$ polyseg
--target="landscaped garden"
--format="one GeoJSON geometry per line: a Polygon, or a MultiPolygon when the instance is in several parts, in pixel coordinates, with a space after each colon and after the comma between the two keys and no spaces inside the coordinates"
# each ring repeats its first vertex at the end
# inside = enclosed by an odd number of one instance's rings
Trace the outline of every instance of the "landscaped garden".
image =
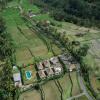
{"type": "Polygon", "coordinates": [[[34,66],[35,65],[28,65],[30,66],[26,65],[28,66],[23,66],[21,69],[22,80],[24,85],[32,84],[33,83],[37,81],[36,72],[34,66]]]}

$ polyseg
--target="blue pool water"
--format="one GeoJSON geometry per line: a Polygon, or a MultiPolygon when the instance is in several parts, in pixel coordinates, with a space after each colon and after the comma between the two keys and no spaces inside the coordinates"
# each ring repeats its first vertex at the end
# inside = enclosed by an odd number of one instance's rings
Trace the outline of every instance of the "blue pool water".
{"type": "Polygon", "coordinates": [[[32,75],[31,71],[26,71],[25,74],[26,72],[26,77],[27,79],[31,79],[32,75]]]}

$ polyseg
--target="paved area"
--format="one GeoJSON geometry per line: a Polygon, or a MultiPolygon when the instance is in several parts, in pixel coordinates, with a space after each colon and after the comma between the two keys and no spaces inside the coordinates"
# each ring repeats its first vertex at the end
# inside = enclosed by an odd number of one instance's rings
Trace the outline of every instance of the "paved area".
{"type": "Polygon", "coordinates": [[[73,100],[74,99],[82,96],[86,94],[85,93],[81,93],[81,94],[68,98],[67,100],[73,100]]]}

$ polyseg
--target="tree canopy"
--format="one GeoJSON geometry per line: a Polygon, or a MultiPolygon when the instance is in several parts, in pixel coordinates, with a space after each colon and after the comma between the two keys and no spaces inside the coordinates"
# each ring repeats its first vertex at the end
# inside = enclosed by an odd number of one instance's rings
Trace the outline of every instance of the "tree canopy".
{"type": "MultiPolygon", "coordinates": [[[[76,24],[87,26],[89,27],[95,25],[93,26],[97,26],[100,27],[100,23],[99,25],[100,21],[100,0],[42,0],[45,4],[47,4],[49,10],[50,6],[53,10],[51,11],[53,12],[52,15],[56,20],[64,20],[70,22],[72,22],[76,24]]],[[[44,4],[43,3],[42,3],[38,1],[42,1],[40,0],[36,0],[33,2],[37,3],[38,6],[39,4],[40,3],[42,4],[40,5],[44,4]]]]}

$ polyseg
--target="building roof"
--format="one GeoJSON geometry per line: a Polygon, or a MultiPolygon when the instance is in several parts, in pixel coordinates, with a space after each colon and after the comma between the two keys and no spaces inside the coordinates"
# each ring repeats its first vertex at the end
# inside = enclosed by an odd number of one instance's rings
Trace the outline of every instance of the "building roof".
{"type": "Polygon", "coordinates": [[[50,67],[50,61],[49,60],[45,60],[43,63],[44,67],[50,67]]]}
{"type": "Polygon", "coordinates": [[[16,73],[20,73],[20,71],[17,66],[14,65],[13,68],[13,74],[16,73]]]}
{"type": "Polygon", "coordinates": [[[55,73],[56,74],[60,74],[62,72],[62,68],[60,67],[55,67],[53,68],[55,73]]]}
{"type": "Polygon", "coordinates": [[[69,58],[64,55],[59,55],[59,57],[60,59],[65,61],[68,60],[68,59],[69,58]]]}
{"type": "Polygon", "coordinates": [[[75,63],[73,64],[77,63],[74,58],[70,55],[66,54],[65,55],[63,54],[64,55],[59,55],[59,57],[65,65],[66,64],[75,63]]]}
{"type": "Polygon", "coordinates": [[[15,82],[15,86],[17,87],[21,87],[22,85],[21,81],[17,82],[15,82]]]}
{"type": "Polygon", "coordinates": [[[42,62],[41,62],[38,64],[37,65],[38,70],[44,69],[43,68],[42,62]]]}
{"type": "Polygon", "coordinates": [[[45,70],[42,70],[38,71],[38,74],[41,79],[46,77],[46,75],[44,71],[45,70]]]}
{"type": "Polygon", "coordinates": [[[68,61],[61,61],[66,65],[70,65],[70,62],[68,61]]]}
{"type": "Polygon", "coordinates": [[[31,9],[30,11],[29,9],[28,14],[30,18],[36,16],[31,9]]]}
{"type": "Polygon", "coordinates": [[[70,71],[74,71],[72,70],[76,69],[76,65],[74,64],[70,64],[69,69],[70,71]]]}
{"type": "Polygon", "coordinates": [[[46,68],[45,70],[48,76],[49,75],[53,75],[54,73],[52,69],[53,68],[46,68]]]}
{"type": "Polygon", "coordinates": [[[21,77],[20,73],[15,73],[14,75],[13,73],[13,78],[15,82],[21,81],[21,77]]]}
{"type": "Polygon", "coordinates": [[[50,60],[52,64],[55,64],[59,62],[59,61],[58,57],[52,57],[50,60]]]}
{"type": "Polygon", "coordinates": [[[54,67],[62,67],[62,66],[59,62],[55,64],[54,67]]]}

